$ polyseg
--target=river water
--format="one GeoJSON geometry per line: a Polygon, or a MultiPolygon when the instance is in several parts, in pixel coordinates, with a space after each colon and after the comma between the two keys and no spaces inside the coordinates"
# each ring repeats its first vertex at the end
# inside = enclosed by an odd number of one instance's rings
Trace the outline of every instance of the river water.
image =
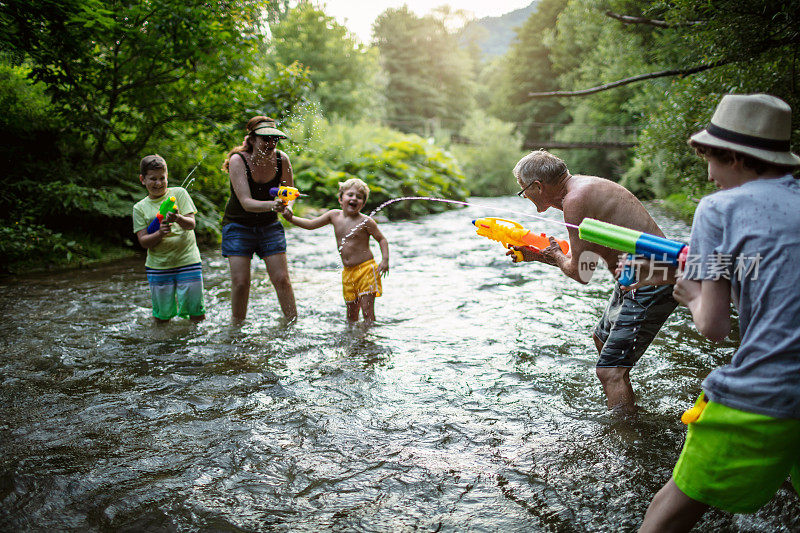
{"type": "MultiPolygon", "coordinates": [[[[0,371],[0,525],[3,530],[164,531],[627,531],[636,530],[653,495],[668,480],[686,432],[678,417],[697,395],[702,377],[731,356],[735,342],[709,343],[696,332],[685,309],[676,311],[631,375],[643,410],[635,421],[610,417],[594,369],[596,354],[590,335],[611,291],[611,276],[602,271],[585,287],[542,264],[511,265],[500,244],[476,235],[470,220],[484,216],[502,216],[565,239],[564,228],[488,208],[494,207],[534,213],[532,205],[516,198],[472,199],[481,205],[411,221],[380,224],[391,245],[391,270],[376,304],[377,324],[369,329],[345,325],[338,258],[331,228],[310,232],[295,228],[288,231],[290,271],[301,317],[293,324],[285,324],[262,264],[256,268],[247,322],[238,328],[229,325],[230,284],[226,260],[215,250],[203,252],[208,319],[197,326],[181,319],[153,328],[142,257],[80,271],[6,279],[0,285],[2,312],[0,371]]],[[[760,513],[746,517],[710,511],[698,527],[704,531],[797,531],[800,527],[798,498],[784,487],[760,513]]],[[[654,210],[667,235],[685,239],[689,228],[654,210]]]]}

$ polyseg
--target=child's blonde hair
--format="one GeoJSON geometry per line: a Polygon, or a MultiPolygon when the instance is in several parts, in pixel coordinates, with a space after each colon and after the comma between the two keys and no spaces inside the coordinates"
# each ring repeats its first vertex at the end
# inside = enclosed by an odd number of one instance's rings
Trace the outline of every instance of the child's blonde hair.
{"type": "Polygon", "coordinates": [[[339,197],[341,198],[344,192],[351,188],[355,188],[360,190],[364,193],[365,197],[365,202],[369,197],[369,187],[365,182],[358,178],[351,178],[343,182],[339,182],[339,197]]]}

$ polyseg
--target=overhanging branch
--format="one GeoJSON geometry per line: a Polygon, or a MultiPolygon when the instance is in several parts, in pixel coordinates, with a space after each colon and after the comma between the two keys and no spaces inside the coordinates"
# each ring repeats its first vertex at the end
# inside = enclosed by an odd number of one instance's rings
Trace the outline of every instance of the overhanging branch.
{"type": "Polygon", "coordinates": [[[679,26],[688,26],[702,24],[704,21],[690,21],[673,24],[671,24],[663,20],[655,19],[650,19],[642,17],[618,14],[611,11],[606,11],[605,15],[609,17],[620,21],[626,24],[643,24],[663,28],[669,28],[679,26]]]}
{"type": "Polygon", "coordinates": [[[663,77],[678,76],[685,76],[693,74],[723,65],[729,63],[729,61],[723,60],[686,69],[673,69],[638,75],[602,85],[582,90],[566,91],[532,92],[527,95],[532,98],[562,97],[583,96],[593,94],[625,85],[645,80],[663,77]]]}

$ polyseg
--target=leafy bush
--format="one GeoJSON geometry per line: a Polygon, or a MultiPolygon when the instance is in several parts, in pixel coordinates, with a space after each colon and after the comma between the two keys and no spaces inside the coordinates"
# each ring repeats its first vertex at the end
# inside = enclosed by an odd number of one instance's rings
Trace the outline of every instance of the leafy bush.
{"type": "MultiPolygon", "coordinates": [[[[321,207],[335,207],[338,194],[338,183],[353,177],[361,178],[370,188],[370,197],[364,211],[369,212],[390,199],[406,196],[425,196],[464,200],[468,192],[464,185],[464,176],[453,156],[417,135],[404,134],[387,128],[366,123],[349,124],[343,122],[332,124],[319,117],[300,117],[291,130],[292,147],[287,148],[292,160],[296,186],[309,196],[308,201],[321,207]]],[[[387,216],[398,218],[419,216],[452,208],[452,204],[437,202],[396,202],[387,206],[384,211],[387,216]]]]}
{"type": "Polygon", "coordinates": [[[10,224],[0,225],[0,273],[21,273],[31,270],[40,270],[44,268],[85,264],[102,258],[109,259],[124,255],[119,247],[111,247],[96,239],[74,233],[59,233],[39,224],[31,217],[25,217],[10,224]]]}

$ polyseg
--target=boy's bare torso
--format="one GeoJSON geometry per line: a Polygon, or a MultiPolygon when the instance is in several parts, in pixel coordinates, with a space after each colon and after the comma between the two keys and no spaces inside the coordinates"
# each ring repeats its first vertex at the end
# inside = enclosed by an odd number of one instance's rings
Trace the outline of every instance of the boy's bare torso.
{"type": "Polygon", "coordinates": [[[354,216],[347,216],[340,210],[331,210],[330,217],[334,230],[337,245],[344,267],[352,267],[374,258],[369,246],[370,234],[367,227],[368,217],[360,212],[354,216]]]}
{"type": "MultiPolygon", "coordinates": [[[[563,201],[564,218],[566,222],[578,225],[583,218],[591,218],[663,237],[661,230],[638,199],[629,191],[615,182],[603,178],[592,176],[574,175],[569,183],[563,201]]],[[[619,251],[588,242],[587,249],[598,254],[607,264],[612,273],[615,271],[620,255],[619,251]]],[[[571,234],[577,236],[577,230],[571,230],[571,234]]]]}

